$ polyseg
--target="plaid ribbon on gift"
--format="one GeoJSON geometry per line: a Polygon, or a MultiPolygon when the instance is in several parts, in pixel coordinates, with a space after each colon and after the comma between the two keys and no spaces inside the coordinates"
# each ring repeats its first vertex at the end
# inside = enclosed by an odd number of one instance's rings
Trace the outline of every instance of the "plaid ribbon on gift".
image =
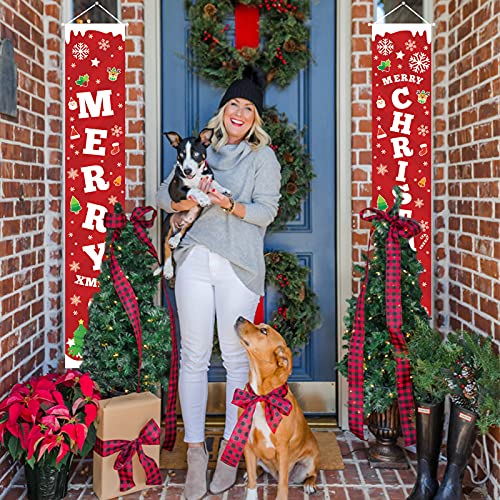
{"type": "Polygon", "coordinates": [[[135,486],[133,478],[133,464],[132,460],[135,453],[138,454],[139,460],[145,471],[147,485],[158,485],[162,484],[162,479],[158,464],[154,459],[145,454],[142,445],[160,445],[160,439],[161,431],[154,419],[150,419],[140,432],[138,437],[133,440],[110,440],[104,441],[97,437],[95,442],[94,451],[102,457],[106,457],[118,452],[114,465],[114,469],[118,471],[120,482],[120,492],[127,491],[135,486]]]}
{"type": "Polygon", "coordinates": [[[265,418],[272,432],[275,433],[284,415],[289,415],[292,409],[292,403],[284,397],[288,394],[288,385],[285,384],[264,395],[257,395],[248,383],[245,390],[237,388],[234,393],[232,403],[237,406],[244,409],[221,456],[221,460],[229,466],[236,467],[240,460],[246,443],[248,439],[256,406],[260,402],[264,403],[265,418]]]}
{"type": "MultiPolygon", "coordinates": [[[[133,327],[137,342],[139,358],[137,393],[140,391],[140,368],[142,364],[142,330],[138,305],[135,293],[120,267],[114,254],[114,242],[119,238],[121,231],[127,224],[127,218],[125,214],[107,212],[105,216],[105,227],[114,230],[110,247],[110,268],[115,288],[133,327]]],[[[165,439],[162,447],[171,451],[174,447],[176,436],[176,406],[178,382],[179,355],[177,342],[175,318],[167,290],[165,281],[162,277],[162,284],[167,303],[170,322],[171,343],[172,347],[171,354],[171,363],[165,417],[165,439]]],[[[139,240],[147,246],[150,253],[160,266],[160,261],[156,250],[145,229],[152,228],[157,212],[153,207],[138,207],[133,210],[130,221],[139,240]],[[152,216],[150,220],[145,218],[150,212],[152,216]]]]}
{"type": "MultiPolygon", "coordinates": [[[[421,230],[419,224],[415,220],[392,215],[374,208],[366,208],[359,213],[362,219],[368,221],[378,220],[388,222],[389,226],[388,237],[386,243],[386,286],[385,290],[386,310],[386,320],[391,342],[394,348],[396,363],[396,388],[404,442],[407,447],[416,441],[416,432],[414,420],[414,403],[409,363],[405,338],[401,331],[403,320],[401,298],[401,253],[399,237],[408,239],[418,234],[421,230]]],[[[363,371],[364,357],[365,324],[364,305],[368,274],[368,258],[365,276],[358,299],[356,308],[353,333],[351,338],[348,361],[349,405],[349,428],[359,439],[364,439],[363,429],[364,413],[363,409],[364,399],[364,375],[363,371]]]]}

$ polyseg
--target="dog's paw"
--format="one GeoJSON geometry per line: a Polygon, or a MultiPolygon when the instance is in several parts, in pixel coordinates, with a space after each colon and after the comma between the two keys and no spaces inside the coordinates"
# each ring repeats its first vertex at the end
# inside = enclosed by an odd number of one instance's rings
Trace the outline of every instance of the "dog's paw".
{"type": "Polygon", "coordinates": [[[191,189],[187,194],[187,198],[189,199],[193,199],[203,208],[210,205],[211,201],[207,194],[202,191],[198,189],[191,189]]]}
{"type": "Polygon", "coordinates": [[[205,207],[209,206],[211,203],[211,201],[209,197],[204,193],[200,193],[198,196],[198,202],[200,206],[204,208],[205,207]]]}
{"type": "Polygon", "coordinates": [[[257,488],[252,489],[248,489],[247,487],[246,494],[246,500],[256,500],[258,499],[257,488]]]}
{"type": "Polygon", "coordinates": [[[168,244],[171,249],[175,249],[179,245],[182,235],[180,232],[168,240],[168,244]]]}
{"type": "Polygon", "coordinates": [[[308,478],[304,483],[304,484],[303,488],[305,493],[309,494],[313,494],[316,493],[317,490],[314,478],[308,478]]]}
{"type": "Polygon", "coordinates": [[[166,280],[167,279],[168,280],[172,278],[174,274],[174,270],[173,266],[172,261],[171,259],[168,259],[165,263],[163,270],[163,274],[166,280]]]}

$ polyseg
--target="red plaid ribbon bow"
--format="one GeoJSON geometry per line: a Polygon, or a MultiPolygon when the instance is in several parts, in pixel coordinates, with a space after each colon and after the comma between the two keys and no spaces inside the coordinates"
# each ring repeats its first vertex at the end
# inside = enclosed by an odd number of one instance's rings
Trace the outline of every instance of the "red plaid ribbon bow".
{"type": "MultiPolygon", "coordinates": [[[[401,289],[401,252],[399,238],[409,239],[419,233],[421,229],[418,223],[412,219],[402,218],[374,208],[367,208],[360,212],[361,217],[366,221],[385,220],[390,224],[386,246],[386,286],[385,293],[387,326],[394,349],[396,361],[396,385],[403,437],[406,447],[416,442],[416,431],[414,421],[414,403],[409,361],[407,357],[407,348],[405,338],[401,331],[402,322],[401,289]],[[368,211],[375,212],[371,215],[367,215],[368,211]]],[[[348,401],[350,430],[360,439],[364,439],[363,429],[364,415],[363,407],[364,403],[364,376],[363,371],[365,331],[365,316],[364,309],[365,297],[368,274],[368,261],[364,280],[358,299],[356,308],[353,333],[350,342],[350,347],[348,361],[348,373],[349,395],[348,401]]]]}
{"type": "Polygon", "coordinates": [[[229,466],[236,467],[240,460],[246,443],[248,439],[256,406],[260,402],[264,403],[266,420],[272,432],[275,433],[284,415],[289,415],[292,409],[292,403],[284,397],[288,392],[288,385],[285,384],[264,395],[257,395],[247,383],[246,390],[238,389],[235,390],[232,403],[237,406],[244,409],[228,442],[222,455],[221,460],[229,466]]]}
{"type": "Polygon", "coordinates": [[[114,464],[114,469],[118,471],[120,482],[120,492],[127,491],[135,486],[133,478],[133,464],[132,460],[135,453],[137,453],[141,464],[146,474],[146,485],[158,485],[162,484],[162,479],[158,464],[150,457],[145,454],[142,445],[160,445],[160,440],[161,430],[152,418],[144,427],[139,434],[138,438],[131,441],[127,440],[113,440],[103,441],[97,437],[96,440],[94,451],[102,457],[106,457],[119,452],[114,464]]]}
{"type": "MultiPolygon", "coordinates": [[[[140,371],[142,364],[142,329],[140,319],[140,313],[135,293],[119,264],[114,253],[114,242],[120,237],[121,231],[126,225],[128,221],[125,213],[115,213],[107,212],[104,221],[106,227],[114,230],[110,247],[110,270],[116,291],[133,327],[137,342],[139,362],[138,371],[138,383],[137,392],[140,392],[140,371]]],[[[169,380],[165,420],[165,437],[163,448],[171,451],[175,443],[176,435],[176,406],[178,379],[178,351],[174,313],[167,293],[165,281],[163,278],[163,287],[168,307],[171,331],[171,342],[172,346],[170,375],[169,380]]],[[[157,213],[153,207],[138,207],[133,210],[130,220],[137,236],[148,248],[152,256],[160,263],[157,252],[145,229],[152,227],[157,213]],[[151,219],[144,218],[151,212],[151,219]]]]}

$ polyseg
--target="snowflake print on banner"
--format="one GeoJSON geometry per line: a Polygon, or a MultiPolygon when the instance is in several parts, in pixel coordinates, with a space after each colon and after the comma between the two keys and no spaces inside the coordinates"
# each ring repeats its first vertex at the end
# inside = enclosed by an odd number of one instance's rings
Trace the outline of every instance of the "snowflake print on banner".
{"type": "Polygon", "coordinates": [[[87,58],[90,52],[87,44],[81,42],[74,45],[72,51],[73,57],[79,60],[83,60],[87,58]]]}
{"type": "Polygon", "coordinates": [[[71,271],[76,272],[80,269],[80,264],[78,262],[74,261],[69,266],[71,271]]]}
{"type": "Polygon", "coordinates": [[[103,38],[98,44],[100,49],[104,51],[107,51],[110,47],[110,42],[107,40],[103,38]]]}
{"type": "Polygon", "coordinates": [[[429,229],[429,222],[424,220],[420,220],[420,224],[422,232],[427,232],[429,229]]]}
{"type": "Polygon", "coordinates": [[[420,125],[417,130],[418,131],[418,135],[425,136],[429,133],[429,129],[427,125],[420,125]]]}
{"type": "Polygon", "coordinates": [[[78,171],[76,169],[72,168],[67,172],[67,174],[69,179],[75,180],[79,175],[78,171]]]}
{"type": "Polygon", "coordinates": [[[378,52],[382,55],[386,56],[391,54],[392,53],[394,49],[394,45],[392,41],[386,38],[385,38],[378,42],[377,47],[378,52]]]}
{"type": "Polygon", "coordinates": [[[410,57],[409,64],[413,72],[418,73],[424,73],[430,66],[430,61],[429,57],[425,54],[421,52],[417,52],[410,57]]]}
{"type": "Polygon", "coordinates": [[[416,44],[414,40],[408,40],[405,44],[406,50],[410,51],[414,51],[416,48],[416,44]]]}
{"type": "Polygon", "coordinates": [[[388,173],[388,169],[387,165],[381,164],[377,167],[377,173],[380,175],[384,175],[388,173]]]}
{"type": "Polygon", "coordinates": [[[122,135],[123,133],[123,127],[116,125],[115,125],[111,128],[111,132],[113,136],[118,137],[122,135]]]}
{"type": "Polygon", "coordinates": [[[80,296],[75,294],[70,299],[71,304],[75,306],[78,306],[81,301],[81,300],[80,296]]]}

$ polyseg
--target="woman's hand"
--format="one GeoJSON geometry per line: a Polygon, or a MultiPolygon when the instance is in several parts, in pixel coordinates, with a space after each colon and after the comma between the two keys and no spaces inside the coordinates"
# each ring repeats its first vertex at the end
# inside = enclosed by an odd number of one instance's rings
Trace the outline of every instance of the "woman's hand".
{"type": "Polygon", "coordinates": [[[212,189],[207,193],[213,205],[214,204],[219,205],[221,208],[228,209],[231,207],[231,202],[229,198],[221,193],[215,189],[212,189]]]}

